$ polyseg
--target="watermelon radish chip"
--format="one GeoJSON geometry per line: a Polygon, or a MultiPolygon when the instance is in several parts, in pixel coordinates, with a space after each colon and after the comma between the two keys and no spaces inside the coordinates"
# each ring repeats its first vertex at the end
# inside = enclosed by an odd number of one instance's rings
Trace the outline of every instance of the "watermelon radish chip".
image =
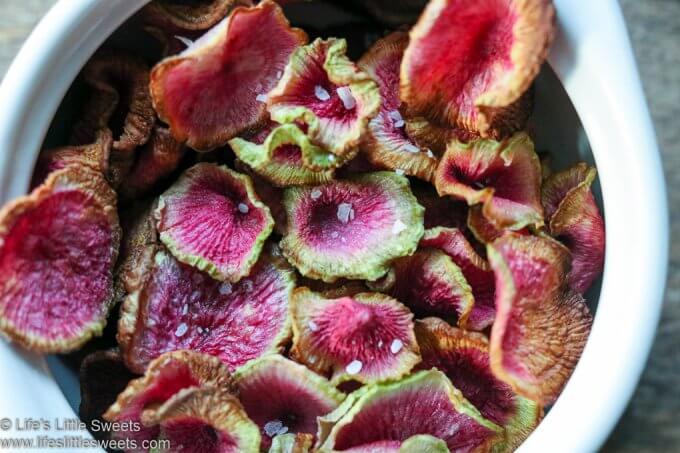
{"type": "Polygon", "coordinates": [[[132,371],[142,372],[150,361],[167,351],[189,349],[217,356],[233,371],[248,361],[269,353],[279,352],[290,337],[289,301],[294,284],[294,273],[282,259],[265,252],[249,275],[235,284],[216,281],[195,268],[182,264],[166,251],[159,250],[154,253],[142,254],[148,261],[141,265],[143,278],[139,279],[138,285],[126,298],[121,309],[118,338],[127,365],[132,371]]]}
{"type": "Polygon", "coordinates": [[[91,92],[72,131],[71,144],[82,145],[95,142],[103,129],[110,129],[113,139],[108,168],[108,178],[114,188],[118,188],[134,163],[137,148],[145,144],[150,138],[156,119],[149,90],[149,68],[143,60],[135,56],[116,52],[104,51],[95,55],[83,70],[83,77],[91,92]]]}
{"type": "Polygon", "coordinates": [[[312,185],[327,182],[333,179],[335,168],[343,163],[344,159],[339,158],[333,154],[325,151],[312,143],[303,131],[293,124],[287,124],[274,127],[261,145],[240,138],[230,139],[229,144],[239,159],[272,184],[278,187],[285,187],[291,185],[312,185]]]}
{"type": "Polygon", "coordinates": [[[189,2],[181,0],[154,0],[146,5],[141,12],[144,22],[161,30],[176,33],[180,36],[188,33],[207,30],[215,25],[227,16],[229,12],[237,6],[251,4],[246,0],[212,0],[197,2],[189,2]]]}
{"type": "Polygon", "coordinates": [[[138,151],[136,159],[119,190],[120,195],[130,200],[139,198],[148,194],[161,183],[169,178],[179,166],[185,154],[186,148],[174,139],[167,128],[157,125],[153,130],[150,140],[138,151]]]}
{"type": "Polygon", "coordinates": [[[474,305],[465,324],[465,328],[480,331],[490,326],[493,322],[495,314],[494,299],[494,275],[485,259],[478,254],[462,232],[458,229],[439,227],[426,231],[420,243],[420,247],[426,247],[439,249],[446,253],[460,269],[464,277],[471,289],[474,300],[474,305]]]}
{"type": "Polygon", "coordinates": [[[395,261],[392,268],[394,275],[394,285],[388,290],[389,294],[409,307],[418,317],[434,315],[443,317],[462,326],[466,325],[474,306],[474,298],[472,290],[464,275],[462,270],[448,254],[441,250],[434,248],[421,248],[412,255],[395,261]]]}
{"type": "Polygon", "coordinates": [[[130,382],[104,414],[104,419],[110,422],[118,422],[116,430],[112,432],[112,438],[121,440],[126,439],[135,440],[139,442],[157,438],[159,434],[158,425],[142,426],[142,421],[145,411],[155,411],[161,405],[182,391],[191,388],[210,388],[233,393],[235,389],[230,373],[224,364],[216,357],[191,351],[174,351],[162,355],[150,363],[143,376],[130,382]]]}
{"type": "Polygon", "coordinates": [[[95,142],[82,145],[73,145],[49,149],[41,151],[38,157],[33,173],[31,187],[34,188],[43,183],[52,172],[60,170],[72,165],[78,165],[88,167],[108,178],[110,176],[109,171],[109,163],[113,140],[112,133],[107,127],[97,132],[95,142]]]}
{"type": "Polygon", "coordinates": [[[490,346],[491,369],[499,379],[509,384],[516,393],[545,405],[553,403],[569,378],[584,348],[592,323],[592,317],[581,295],[568,288],[566,277],[569,268],[570,256],[568,249],[558,242],[547,237],[525,236],[508,232],[487,246],[488,259],[496,279],[496,318],[491,331],[490,346]]]}
{"type": "Polygon", "coordinates": [[[287,188],[284,195],[284,203],[287,214],[288,229],[280,244],[284,254],[303,276],[333,282],[340,278],[375,280],[386,274],[393,259],[413,253],[423,233],[423,210],[411,192],[407,178],[388,172],[377,172],[357,175],[318,186],[296,187],[287,188]]]}
{"type": "Polygon", "coordinates": [[[572,266],[568,276],[570,286],[576,291],[584,294],[603,270],[605,247],[605,233],[604,222],[591,190],[597,171],[582,162],[567,170],[555,174],[547,178],[543,186],[543,202],[550,233],[570,249],[572,257],[572,266]]]}
{"type": "Polygon", "coordinates": [[[265,241],[272,231],[274,222],[268,207],[259,200],[249,177],[222,166],[206,163],[199,163],[186,171],[160,198],[155,214],[160,239],[179,261],[204,271],[217,280],[235,283],[248,274],[257,260],[265,241]]]}
{"type": "Polygon", "coordinates": [[[443,373],[437,370],[428,370],[415,373],[400,380],[382,384],[374,384],[361,388],[348,396],[344,403],[335,411],[320,419],[321,450],[366,452],[379,451],[397,451],[405,441],[416,435],[429,435],[443,440],[451,451],[487,451],[502,439],[502,428],[483,417],[480,413],[446,377],[443,373]]]}
{"type": "Polygon", "coordinates": [[[307,38],[303,31],[291,27],[279,6],[270,1],[263,1],[253,8],[237,7],[223,20],[178,55],[164,59],[152,69],[150,91],[159,117],[169,125],[174,138],[199,151],[208,151],[223,145],[247,129],[263,123],[266,119],[265,104],[268,92],[276,85],[295,48],[306,42],[307,38]]]}
{"type": "Polygon", "coordinates": [[[333,386],[323,377],[303,366],[278,355],[270,355],[250,362],[239,369],[235,375],[239,398],[247,414],[260,428],[263,448],[268,448],[274,438],[287,433],[312,435],[313,442],[317,427],[316,418],[333,411],[346,396],[333,386]]]}
{"type": "Polygon", "coordinates": [[[93,337],[101,335],[109,312],[113,304],[113,270],[117,259],[121,237],[115,194],[101,174],[83,166],[72,165],[51,174],[44,183],[30,193],[7,204],[0,212],[0,331],[16,342],[31,350],[48,353],[75,351],[93,337]]]}
{"type": "Polygon", "coordinates": [[[445,373],[452,383],[472,405],[476,407],[485,418],[504,428],[505,436],[502,451],[511,451],[517,448],[537,425],[542,418],[543,412],[540,405],[531,400],[515,394],[509,385],[495,377],[490,366],[488,338],[482,334],[458,329],[437,318],[427,318],[416,322],[416,336],[424,359],[418,366],[419,370],[435,368],[445,373]]]}
{"type": "Polygon", "coordinates": [[[267,101],[269,113],[274,121],[281,123],[304,123],[309,138],[315,143],[338,156],[344,156],[356,152],[359,144],[366,132],[369,120],[377,114],[380,106],[380,97],[378,87],[368,74],[360,70],[346,56],[347,42],[343,39],[332,38],[326,41],[319,39],[308,45],[298,48],[294,53],[278,85],[269,93],[267,101]]]}
{"type": "Polygon", "coordinates": [[[515,2],[508,0],[484,0],[473,2],[462,2],[451,0],[431,0],[410,34],[410,42],[405,51],[401,67],[401,100],[407,104],[411,115],[424,117],[438,124],[465,129],[488,138],[504,138],[523,127],[529,115],[531,102],[529,89],[547,55],[554,33],[554,8],[551,1],[515,2]]]}
{"type": "Polygon", "coordinates": [[[331,299],[304,288],[299,288],[294,293],[291,310],[293,319],[293,346],[291,352],[292,357],[322,375],[331,375],[331,380],[336,383],[352,380],[364,383],[370,383],[399,378],[409,372],[420,359],[413,331],[413,315],[404,305],[389,297],[379,293],[362,293],[331,299]]]}
{"type": "Polygon", "coordinates": [[[403,53],[408,43],[408,35],[403,32],[394,32],[374,44],[358,63],[359,67],[371,76],[378,83],[381,100],[380,112],[369,123],[367,134],[361,148],[371,162],[383,168],[400,171],[427,181],[432,179],[439,158],[428,148],[422,148],[408,136],[405,129],[406,123],[400,111],[401,102],[399,98],[399,70],[403,53]]]}
{"type": "Polygon", "coordinates": [[[260,449],[261,439],[257,425],[248,418],[238,399],[231,393],[210,388],[198,388],[194,387],[181,391],[154,411],[144,414],[143,422],[148,425],[157,426],[159,431],[158,439],[169,443],[170,447],[159,451],[182,453],[225,452],[227,453],[256,452],[260,449]]]}
{"type": "Polygon", "coordinates": [[[541,185],[541,166],[530,138],[524,133],[518,133],[508,140],[500,142],[486,139],[476,140],[466,144],[457,141],[451,142],[437,169],[434,182],[440,196],[450,196],[467,202],[470,207],[481,203],[483,216],[493,225],[500,229],[506,228],[516,230],[529,226],[543,226],[543,210],[540,197],[541,185]]]}

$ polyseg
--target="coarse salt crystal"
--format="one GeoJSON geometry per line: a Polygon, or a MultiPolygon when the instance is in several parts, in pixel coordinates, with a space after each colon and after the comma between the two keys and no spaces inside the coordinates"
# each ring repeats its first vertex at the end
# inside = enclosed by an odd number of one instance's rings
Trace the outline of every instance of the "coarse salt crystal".
{"type": "Polygon", "coordinates": [[[348,203],[339,203],[337,210],[337,216],[338,220],[343,223],[347,223],[354,218],[354,211],[352,205],[348,203]]]}
{"type": "Polygon", "coordinates": [[[408,152],[413,153],[419,153],[421,149],[411,143],[408,143],[404,145],[403,149],[408,152]]]}
{"type": "Polygon", "coordinates": [[[244,203],[240,203],[239,202],[238,207],[239,212],[244,213],[244,214],[249,212],[249,206],[244,203]]]}
{"type": "Polygon", "coordinates": [[[332,154],[331,153],[328,157],[329,161],[333,162],[334,161],[336,160],[336,156],[332,154]]]}
{"type": "Polygon", "coordinates": [[[229,282],[224,282],[219,285],[219,286],[218,290],[220,294],[224,296],[232,293],[232,286],[229,282]]]}
{"type": "Polygon", "coordinates": [[[315,95],[319,100],[323,101],[327,101],[330,99],[330,95],[326,89],[319,85],[315,85],[315,95]]]}
{"type": "Polygon", "coordinates": [[[389,112],[388,113],[389,117],[395,122],[402,120],[403,118],[399,110],[393,110],[389,112]]]}
{"type": "Polygon", "coordinates": [[[322,194],[321,190],[317,188],[316,188],[312,190],[310,195],[313,200],[316,200],[320,198],[322,194]]]}
{"type": "Polygon", "coordinates": [[[339,233],[337,231],[333,231],[331,234],[331,238],[335,239],[339,237],[339,233]]]}
{"type": "Polygon", "coordinates": [[[268,99],[268,96],[265,94],[260,93],[260,94],[257,95],[256,98],[257,101],[262,103],[266,103],[268,99]]]}
{"type": "Polygon", "coordinates": [[[276,74],[276,78],[279,79],[283,76],[283,71],[278,70],[276,74]]]}
{"type": "Polygon", "coordinates": [[[309,320],[308,325],[311,331],[315,332],[319,330],[319,326],[314,321],[310,321],[309,320]]]}
{"type": "Polygon", "coordinates": [[[394,223],[392,227],[392,233],[394,234],[398,234],[407,229],[407,226],[402,221],[398,219],[394,223]]]}
{"type": "Polygon", "coordinates": [[[391,344],[390,349],[390,350],[393,354],[397,354],[402,348],[403,347],[403,343],[402,341],[398,339],[394,339],[391,344]]]}
{"type": "Polygon", "coordinates": [[[175,336],[179,338],[180,337],[181,337],[187,332],[188,328],[188,327],[185,323],[181,323],[176,329],[174,333],[175,336]]]}
{"type": "Polygon", "coordinates": [[[345,86],[346,87],[339,87],[335,90],[342,101],[345,109],[350,110],[356,106],[356,102],[351,92],[350,88],[345,86]]]}
{"type": "Polygon", "coordinates": [[[363,366],[362,362],[358,360],[354,360],[348,364],[345,369],[348,374],[350,375],[354,375],[358,374],[361,370],[363,366]]]}
{"type": "Polygon", "coordinates": [[[188,312],[188,304],[184,304],[182,308],[182,315],[186,315],[188,312]]]}
{"type": "Polygon", "coordinates": [[[405,172],[403,169],[396,169],[395,172],[397,175],[402,176],[406,173],[405,172]]]}
{"type": "Polygon", "coordinates": [[[266,423],[265,424],[263,428],[265,432],[266,436],[273,437],[279,433],[279,432],[284,426],[282,422],[278,420],[273,420],[266,423]]]}
{"type": "Polygon", "coordinates": [[[288,432],[289,428],[285,426],[284,426],[276,433],[279,435],[286,434],[288,432]]]}
{"type": "Polygon", "coordinates": [[[426,151],[427,156],[431,158],[435,158],[435,156],[433,152],[429,149],[427,149],[427,153],[426,151]]]}

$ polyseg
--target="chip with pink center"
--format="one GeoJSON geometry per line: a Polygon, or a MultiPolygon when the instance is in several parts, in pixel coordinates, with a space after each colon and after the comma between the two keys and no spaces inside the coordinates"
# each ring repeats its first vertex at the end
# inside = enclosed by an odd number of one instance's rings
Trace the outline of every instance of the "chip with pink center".
{"type": "Polygon", "coordinates": [[[569,250],[555,240],[542,236],[526,236],[508,232],[487,246],[488,259],[496,279],[496,319],[491,330],[490,347],[491,369],[498,378],[507,383],[519,394],[545,405],[553,403],[569,378],[584,348],[592,323],[592,317],[582,296],[567,287],[566,277],[570,261],[569,250]]]}
{"type": "Polygon", "coordinates": [[[543,209],[541,203],[541,165],[531,140],[527,134],[522,132],[500,142],[488,139],[481,139],[466,143],[455,141],[450,143],[438,166],[434,182],[440,196],[449,196],[466,201],[470,207],[481,203],[483,216],[496,227],[518,230],[529,225],[539,227],[543,225],[543,209]]]}
{"type": "Polygon", "coordinates": [[[346,56],[347,44],[344,39],[331,38],[327,40],[318,39],[309,45],[298,48],[294,53],[278,85],[269,93],[267,101],[268,109],[272,119],[280,123],[303,123],[306,127],[306,131],[312,141],[338,156],[343,156],[355,151],[366,132],[369,120],[377,114],[380,106],[380,96],[378,87],[368,74],[360,70],[346,56]]]}
{"type": "Polygon", "coordinates": [[[415,252],[412,256],[399,259],[393,265],[394,283],[387,291],[390,295],[408,306],[417,316],[438,315],[462,326],[467,324],[473,310],[475,302],[472,289],[462,270],[456,263],[453,258],[443,251],[435,248],[422,248],[415,252]]]}
{"type": "Polygon", "coordinates": [[[366,452],[373,451],[396,451],[403,442],[416,435],[429,435],[443,440],[451,451],[488,451],[502,440],[502,428],[482,416],[479,412],[451,383],[444,374],[436,370],[429,370],[415,373],[400,380],[382,384],[375,384],[363,387],[348,396],[344,403],[335,411],[320,419],[321,450],[366,452]]]}
{"type": "Polygon", "coordinates": [[[249,177],[222,166],[206,163],[200,163],[187,170],[160,198],[154,214],[160,239],[179,261],[204,271],[217,280],[235,283],[248,274],[258,258],[266,239],[273,230],[274,222],[268,207],[259,200],[249,177]]]}
{"type": "Polygon", "coordinates": [[[238,389],[239,399],[249,417],[260,427],[263,448],[268,448],[276,437],[285,434],[309,434],[314,439],[317,428],[317,418],[334,410],[343,400],[345,395],[339,391],[327,380],[304,366],[289,360],[279,355],[270,355],[250,362],[239,369],[234,376],[238,389]]]}
{"type": "Polygon", "coordinates": [[[277,187],[285,187],[291,185],[310,185],[324,183],[333,179],[335,168],[343,164],[346,160],[326,151],[312,143],[305,133],[294,124],[287,124],[274,126],[262,143],[236,137],[228,142],[238,158],[258,174],[277,187]]]}
{"type": "Polygon", "coordinates": [[[418,366],[419,370],[435,368],[445,373],[452,383],[472,405],[476,407],[485,418],[504,428],[504,441],[499,451],[512,451],[520,445],[537,425],[543,416],[542,407],[533,401],[516,394],[509,385],[495,377],[490,368],[489,351],[489,342],[485,335],[456,328],[437,318],[427,318],[416,322],[416,336],[424,359],[418,366]]]}
{"type": "Polygon", "coordinates": [[[150,87],[155,107],[160,118],[168,123],[174,138],[197,150],[209,150],[225,144],[230,139],[249,128],[266,121],[265,105],[261,99],[278,83],[278,74],[284,70],[295,48],[307,41],[306,35],[302,30],[291,28],[279,6],[267,0],[251,8],[239,7],[180,54],[161,61],[152,70],[150,87]]]}
{"type": "Polygon", "coordinates": [[[294,285],[294,273],[283,260],[268,253],[262,255],[249,276],[234,284],[216,281],[200,271],[179,262],[168,252],[161,250],[143,255],[147,258],[140,266],[143,276],[122,305],[117,337],[127,364],[132,371],[142,372],[150,361],[167,351],[186,349],[198,351],[217,356],[232,370],[263,355],[280,351],[290,336],[289,301],[294,285]]]}
{"type": "Polygon", "coordinates": [[[401,103],[399,96],[399,70],[404,49],[408,44],[408,34],[403,32],[394,32],[374,44],[358,63],[359,67],[370,75],[378,83],[381,100],[380,112],[369,123],[366,137],[362,144],[362,149],[372,163],[384,168],[401,171],[427,181],[432,179],[438,160],[431,150],[421,147],[409,137],[405,129],[406,123],[400,111],[401,103]]]}
{"type": "Polygon", "coordinates": [[[521,1],[517,0],[484,0],[473,2],[463,2],[452,0],[431,0],[410,33],[411,40],[405,52],[401,68],[401,98],[407,105],[412,114],[422,116],[439,124],[463,128],[486,137],[500,138],[522,128],[530,112],[530,98],[527,91],[545,59],[554,34],[554,8],[550,0],[521,1]]]}
{"type": "Polygon", "coordinates": [[[293,321],[293,346],[290,355],[316,372],[331,376],[332,382],[337,383],[352,380],[364,383],[370,383],[399,378],[408,373],[420,359],[413,331],[413,315],[407,308],[396,300],[380,293],[361,293],[334,299],[327,298],[306,288],[299,288],[294,292],[291,310],[293,321]]]}
{"type": "Polygon", "coordinates": [[[426,231],[420,243],[420,247],[426,247],[440,249],[450,256],[454,262],[459,267],[471,289],[474,300],[474,305],[464,325],[466,329],[481,331],[490,326],[493,322],[495,314],[494,298],[495,292],[494,275],[485,259],[478,254],[462,232],[458,229],[438,227],[426,231]]]}
{"type": "Polygon", "coordinates": [[[596,170],[582,162],[570,168],[548,177],[543,186],[543,202],[546,213],[546,220],[551,234],[566,245],[570,249],[572,256],[572,264],[568,278],[570,286],[577,292],[585,293],[602,271],[604,264],[605,242],[605,232],[604,221],[592,193],[591,186],[596,176],[596,170]]]}
{"type": "Polygon", "coordinates": [[[143,424],[158,426],[159,432],[159,445],[169,445],[169,447],[162,447],[157,450],[164,453],[199,453],[214,452],[227,453],[256,452],[260,451],[261,439],[257,425],[249,419],[237,397],[230,393],[219,389],[195,387],[183,390],[152,412],[144,412],[143,424]]]}
{"type": "Polygon", "coordinates": [[[100,173],[80,165],[72,165],[51,174],[44,183],[30,193],[7,204],[0,212],[0,332],[30,350],[48,353],[63,353],[78,349],[94,336],[101,335],[109,312],[113,304],[113,269],[117,259],[121,233],[117,211],[115,193],[100,173]]]}
{"type": "MultiPolygon", "coordinates": [[[[111,438],[122,440],[129,439],[140,443],[157,438],[160,429],[155,425],[145,426],[141,423],[144,411],[153,411],[183,390],[191,388],[217,388],[232,393],[236,390],[229,372],[225,365],[216,357],[191,351],[174,351],[162,355],[150,363],[143,377],[131,381],[104,414],[105,420],[118,423],[111,434],[111,438]]],[[[140,448],[132,451],[145,451],[140,448]]]]}
{"type": "Polygon", "coordinates": [[[393,259],[413,254],[423,233],[423,210],[411,192],[407,178],[389,172],[376,172],[356,175],[319,186],[287,188],[283,198],[288,220],[288,229],[281,242],[283,253],[303,276],[333,282],[340,278],[375,280],[386,274],[393,259]]]}

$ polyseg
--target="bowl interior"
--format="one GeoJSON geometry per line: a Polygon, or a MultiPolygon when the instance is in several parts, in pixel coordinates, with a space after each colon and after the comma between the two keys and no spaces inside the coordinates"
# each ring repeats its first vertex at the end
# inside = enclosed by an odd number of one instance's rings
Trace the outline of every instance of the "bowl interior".
{"type": "MultiPolygon", "coordinates": [[[[546,63],[535,83],[535,108],[528,127],[538,151],[549,153],[552,167],[556,172],[579,161],[584,161],[594,167],[594,160],[588,140],[580,120],[566,92],[551,68],[546,63]]],[[[383,27],[358,13],[346,10],[325,2],[286,6],[287,15],[293,24],[304,28],[312,38],[316,36],[338,36],[348,39],[350,57],[355,59],[361,56],[368,43],[384,32],[383,27]]],[[[47,362],[50,369],[72,408],[77,414],[80,401],[78,370],[82,358],[90,352],[115,346],[115,334],[118,310],[114,309],[103,337],[93,340],[80,351],[72,354],[48,356],[47,362]]],[[[43,145],[44,149],[67,143],[71,126],[79,114],[78,109],[88,92],[78,78],[66,94],[51,124],[43,145]]],[[[142,31],[138,19],[133,17],[120,27],[106,42],[104,46],[128,51],[144,56],[150,61],[159,60],[160,46],[151,37],[142,31]]],[[[595,313],[602,283],[600,277],[593,285],[586,295],[589,307],[595,313]]],[[[596,180],[593,189],[598,205],[603,213],[600,181],[596,180]]]]}

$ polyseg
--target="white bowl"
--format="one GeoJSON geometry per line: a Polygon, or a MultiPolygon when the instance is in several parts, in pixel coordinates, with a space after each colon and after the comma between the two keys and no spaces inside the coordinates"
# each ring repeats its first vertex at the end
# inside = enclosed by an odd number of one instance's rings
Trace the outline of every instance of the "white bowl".
{"type": "MultiPolygon", "coordinates": [[[[629,401],[646,361],[660,313],[667,269],[668,229],[666,194],[659,152],[620,9],[615,0],[554,0],[558,11],[559,33],[549,60],[568,96],[553,87],[548,76],[536,117],[537,121],[552,124],[539,133],[538,140],[564,158],[562,165],[580,158],[589,158],[588,141],[599,173],[607,228],[605,269],[593,328],[581,360],[558,401],[520,450],[564,452],[595,451],[604,441],[629,401]]],[[[143,0],[61,0],[37,26],[12,64],[0,88],[0,204],[26,192],[34,161],[58,105],[84,63],[114,30],[147,1],[143,0]]],[[[45,359],[0,341],[0,389],[0,418],[76,418],[45,359]]],[[[4,430],[0,422],[0,437],[25,436],[14,429],[4,430]]]]}

